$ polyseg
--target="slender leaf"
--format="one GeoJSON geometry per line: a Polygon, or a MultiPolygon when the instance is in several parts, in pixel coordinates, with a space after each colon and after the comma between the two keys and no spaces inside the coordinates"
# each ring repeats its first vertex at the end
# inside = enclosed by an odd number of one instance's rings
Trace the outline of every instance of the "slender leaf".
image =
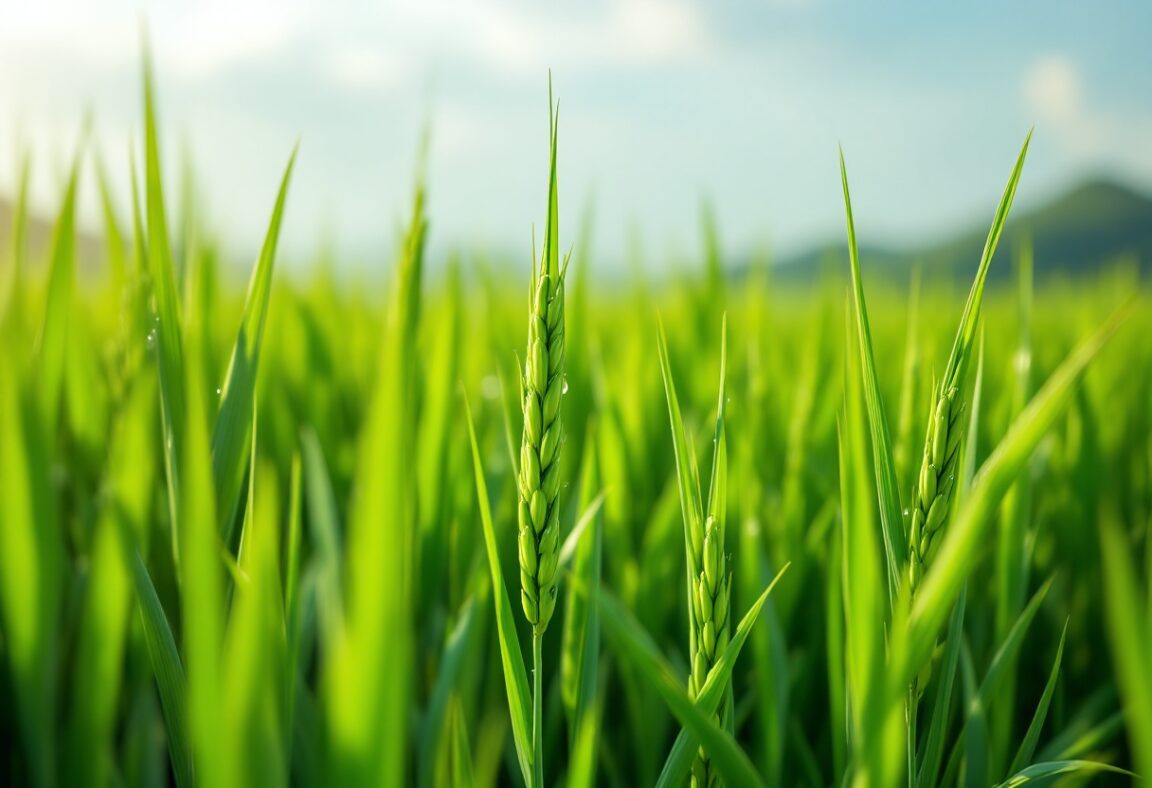
{"type": "Polygon", "coordinates": [[[1105,608],[1108,617],[1113,659],[1116,668],[1131,749],[1139,769],[1145,776],[1152,775],[1152,673],[1148,669],[1148,658],[1152,651],[1152,614],[1143,605],[1130,555],[1131,548],[1115,523],[1106,522],[1100,532],[1104,571],[1105,608]]]}
{"type": "Polygon", "coordinates": [[[840,156],[840,169],[845,205],[850,263],[852,278],[859,354],[872,443],[872,455],[875,468],[877,496],[880,503],[880,516],[887,570],[889,596],[894,598],[900,589],[901,577],[908,553],[902,515],[894,453],[884,404],[879,385],[870,325],[865,300],[845,163],[842,150],[840,156]]]}
{"type": "MultiPolygon", "coordinates": [[[[697,708],[708,715],[715,714],[730,683],[736,661],[765,603],[777,583],[791,565],[787,563],[770,582],[740,621],[726,649],[709,673],[706,681],[695,701],[697,708]]],[[[702,740],[696,729],[686,724],[678,735],[666,760],[658,781],[657,786],[674,786],[682,784],[689,774],[696,750],[702,740]]]]}
{"type": "Polygon", "coordinates": [[[145,233],[144,243],[139,244],[146,257],[154,304],[153,323],[147,340],[155,348],[160,384],[160,393],[170,520],[174,526],[171,532],[174,563],[180,568],[180,538],[175,524],[179,521],[181,482],[180,466],[185,418],[184,352],[175,269],[170,246],[163,188],[150,51],[146,45],[143,60],[143,97],[145,128],[144,143],[145,226],[136,230],[145,233]]]}
{"type": "MultiPolygon", "coordinates": [[[[661,657],[657,648],[648,635],[628,611],[605,592],[601,592],[600,608],[606,632],[615,644],[618,653],[636,666],[637,676],[658,692],[674,715],[708,753],[712,764],[728,784],[746,786],[763,786],[762,781],[747,756],[732,737],[713,721],[704,701],[704,695],[708,685],[695,702],[690,698],[670,665],[661,657]]],[[[720,702],[724,687],[719,683],[712,685],[717,706],[720,702]]],[[[709,676],[709,682],[718,676],[719,661],[709,676]]]]}
{"type": "Polygon", "coordinates": [[[1108,772],[1127,776],[1133,778],[1138,777],[1131,772],[1102,762],[1082,760],[1066,760],[1034,764],[1022,770],[1001,784],[996,788],[1011,788],[1032,783],[1045,784],[1052,782],[1059,776],[1077,773],[1108,772]]]}
{"type": "Polygon", "coordinates": [[[1010,774],[1020,771],[1032,758],[1045,723],[1058,678],[1067,635],[1068,623],[1066,620],[1061,636],[1052,668],[1044,689],[1026,733],[1008,770],[1010,774]]]}
{"type": "Polygon", "coordinates": [[[532,767],[531,702],[527,673],[515,626],[515,621],[503,577],[481,456],[470,407],[465,396],[465,408],[470,436],[478,500],[494,596],[497,631],[516,751],[525,784],[531,784],[532,767]]]}
{"type": "Polygon", "coordinates": [[[1129,309],[1124,308],[1113,315],[1102,328],[1079,345],[1052,375],[1012,426],[977,474],[970,494],[961,504],[919,589],[910,616],[905,642],[896,644],[900,677],[909,682],[929,654],[933,643],[965,580],[971,571],[996,508],[1036,445],[1068,405],[1085,370],[1125,319],[1129,309]]]}
{"type": "Polygon", "coordinates": [[[132,574],[149,656],[163,708],[169,751],[176,783],[181,788],[191,788],[194,784],[194,774],[191,739],[188,727],[187,683],[184,670],[168,620],[143,561],[138,553],[133,553],[132,574]]]}
{"type": "Polygon", "coordinates": [[[221,389],[221,400],[212,435],[212,458],[216,500],[222,523],[222,533],[226,544],[231,543],[244,475],[254,413],[255,392],[262,340],[269,307],[273,270],[285,203],[296,156],[294,148],[285,168],[265,238],[250,281],[241,324],[221,389]]]}

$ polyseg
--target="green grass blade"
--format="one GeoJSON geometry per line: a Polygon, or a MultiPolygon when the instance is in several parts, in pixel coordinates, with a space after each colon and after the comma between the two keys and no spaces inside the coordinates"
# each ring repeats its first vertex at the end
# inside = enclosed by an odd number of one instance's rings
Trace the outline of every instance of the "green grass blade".
{"type": "Polygon", "coordinates": [[[457,788],[471,788],[475,783],[474,768],[468,738],[468,730],[461,705],[458,700],[452,704],[450,713],[451,733],[451,784],[457,788]]]}
{"type": "Polygon", "coordinates": [[[420,776],[419,784],[425,788],[432,785],[436,777],[437,753],[448,720],[449,733],[454,736],[451,705],[464,662],[471,655],[476,643],[477,619],[476,608],[486,601],[478,591],[466,600],[444,646],[433,690],[424,713],[418,745],[417,762],[420,776]]]}
{"type": "Polygon", "coordinates": [[[145,641],[160,697],[173,773],[179,788],[190,788],[195,784],[191,740],[188,724],[187,684],[184,670],[169,623],[144,563],[139,554],[134,552],[132,566],[133,581],[144,630],[145,641]]]}
{"type": "Polygon", "coordinates": [[[696,652],[695,633],[696,628],[693,623],[692,588],[693,578],[699,574],[700,568],[697,564],[697,556],[701,553],[704,536],[704,517],[698,472],[695,457],[686,433],[670,363],[666,337],[661,323],[658,336],[658,351],[671,425],[679,494],[684,527],[684,543],[686,558],[686,592],[690,639],[689,653],[696,652]]]}
{"type": "Polygon", "coordinates": [[[1128,737],[1138,770],[1145,776],[1152,775],[1152,673],[1148,669],[1148,658],[1152,651],[1152,614],[1143,604],[1131,558],[1131,545],[1114,522],[1106,522],[1100,533],[1104,573],[1105,604],[1110,642],[1127,725],[1128,737]]]}
{"type": "Polygon", "coordinates": [[[120,702],[128,684],[123,667],[133,607],[132,552],[123,548],[130,535],[143,553],[147,550],[149,516],[156,488],[153,422],[156,418],[154,407],[155,389],[151,377],[138,377],[126,397],[110,438],[104,502],[97,517],[90,554],[91,576],[85,595],[71,691],[73,703],[68,724],[69,749],[67,782],[75,785],[86,781],[104,786],[117,766],[116,744],[120,702]]]}
{"type": "Polygon", "coordinates": [[[975,337],[987,274],[1010,211],[1026,157],[1032,133],[1030,130],[1020,151],[996,212],[984,246],[976,277],[968,296],[940,386],[940,392],[961,384],[970,358],[970,350],[975,337]]]}
{"type": "Polygon", "coordinates": [[[322,449],[314,431],[306,428],[301,435],[304,490],[308,513],[308,521],[316,573],[317,599],[322,633],[321,644],[330,644],[334,639],[343,619],[341,590],[343,586],[341,557],[343,553],[338,511],[322,449]]]}
{"type": "Polygon", "coordinates": [[[283,604],[286,624],[289,629],[289,640],[295,650],[300,618],[300,568],[303,545],[302,522],[302,466],[300,454],[296,452],[291,459],[290,474],[288,525],[287,542],[285,547],[283,604]]]}
{"type": "MultiPolygon", "coordinates": [[[[1013,668],[1027,631],[1051,585],[1051,580],[1036,592],[997,651],[979,687],[970,686],[968,673],[972,671],[971,665],[965,663],[965,690],[967,710],[960,739],[957,743],[951,761],[958,761],[963,744],[965,776],[966,783],[974,788],[988,784],[990,770],[994,767],[991,761],[991,747],[988,712],[991,703],[997,696],[1007,676],[1013,668]]],[[[969,658],[965,651],[965,660],[969,658]]]]}
{"type": "Polygon", "coordinates": [[[253,419],[253,411],[261,345],[268,312],[276,251],[287,193],[296,156],[294,149],[285,168],[265,238],[251,277],[242,320],[221,390],[221,400],[212,435],[212,458],[217,506],[222,520],[222,532],[225,544],[231,544],[236,515],[240,503],[253,419]]]}
{"type": "MultiPolygon", "coordinates": [[[[764,612],[765,624],[751,632],[755,682],[759,698],[757,713],[763,751],[762,774],[769,784],[781,784],[786,741],[786,727],[789,716],[790,687],[787,643],[784,630],[773,599],[767,599],[764,612]]],[[[746,517],[740,527],[737,569],[740,579],[741,599],[749,598],[772,577],[770,560],[762,553],[763,534],[759,521],[754,517],[746,517]]]]}
{"type": "Polygon", "coordinates": [[[184,439],[180,454],[180,506],[175,531],[179,537],[181,610],[183,617],[183,652],[188,673],[190,726],[199,780],[204,784],[219,785],[224,779],[218,741],[220,734],[221,661],[225,610],[225,578],[212,477],[209,432],[209,406],[205,374],[201,366],[203,355],[198,343],[203,334],[198,322],[203,316],[189,315],[184,398],[185,408],[184,439]]]}
{"type": "Polygon", "coordinates": [[[1008,635],[997,650],[981,684],[980,692],[987,700],[991,700],[999,691],[1002,681],[1014,669],[1015,659],[1022,647],[1024,638],[1041,605],[1053,581],[1051,579],[1038,589],[1018,617],[1008,635]]]}
{"type": "Polygon", "coordinates": [[[977,354],[977,364],[971,399],[971,404],[966,437],[961,448],[963,454],[960,473],[957,482],[955,500],[963,500],[971,486],[977,466],[978,447],[984,391],[985,350],[983,332],[977,354]]]}
{"type": "Polygon", "coordinates": [[[908,303],[908,313],[900,392],[900,399],[894,449],[898,481],[906,490],[911,481],[910,465],[916,457],[916,448],[913,444],[913,433],[912,424],[921,388],[919,384],[921,331],[920,307],[922,284],[922,268],[918,265],[913,268],[908,303]]]}
{"type": "Polygon", "coordinates": [[[416,467],[409,459],[409,452],[418,442],[418,384],[420,373],[418,350],[426,226],[422,175],[417,178],[409,223],[394,273],[376,371],[359,440],[354,495],[348,524],[344,629],[334,644],[332,660],[326,665],[328,686],[328,726],[333,784],[404,784],[407,780],[412,701],[415,682],[415,590],[419,574],[416,467]]]}
{"type": "Polygon", "coordinates": [[[849,255],[855,307],[854,311],[859,354],[863,377],[864,392],[872,443],[872,451],[887,570],[889,596],[893,599],[900,590],[902,572],[907,560],[907,548],[896,472],[895,457],[882,395],[880,391],[870,326],[864,293],[845,163],[841,150],[840,169],[845,205],[849,255]]]}
{"type": "Polygon", "coordinates": [[[833,776],[846,774],[849,746],[849,721],[845,666],[846,662],[844,595],[842,590],[844,561],[842,529],[838,527],[831,541],[831,548],[827,556],[828,566],[826,573],[825,593],[827,600],[825,628],[827,644],[826,668],[829,696],[829,707],[828,711],[832,753],[831,764],[833,776]]]}
{"type": "Polygon", "coordinates": [[[719,705],[725,686],[716,680],[728,655],[732,652],[735,640],[729,644],[724,658],[715,665],[698,700],[694,702],[687,693],[672,667],[663,659],[650,637],[628,611],[608,593],[601,592],[600,607],[605,631],[614,643],[618,653],[636,667],[636,675],[661,696],[672,713],[708,753],[712,764],[729,785],[762,786],[763,782],[747,756],[732,737],[713,721],[705,703],[705,694],[710,688],[715,696],[715,707],[719,705]]]}
{"type": "Polygon", "coordinates": [[[1117,709],[1117,695],[1114,687],[1106,685],[1089,694],[1075,709],[1067,713],[1061,731],[1053,736],[1034,758],[1036,762],[1077,759],[1098,750],[1115,739],[1123,730],[1123,712],[1117,709]]]}
{"type": "Polygon", "coordinates": [[[1069,623],[1066,620],[1059,642],[1051,671],[1026,733],[1008,770],[1009,774],[1016,773],[1031,761],[1046,720],[1059,675],[1069,623]]]}
{"type": "MultiPolygon", "coordinates": [[[[1031,474],[1027,468],[1009,490],[1001,507],[1001,523],[997,538],[996,567],[996,601],[995,618],[997,639],[1003,639],[1023,604],[1029,576],[1028,537],[1031,515],[1031,474]]],[[[1018,343],[1012,359],[1010,415],[1014,419],[1025,406],[1031,393],[1032,341],[1033,260],[1030,242],[1025,242],[1017,255],[1017,285],[1018,343]]],[[[1015,726],[1016,684],[1015,676],[1011,674],[994,707],[993,715],[997,762],[1002,767],[1010,749],[1015,726]]],[[[1024,765],[1032,756],[1030,752],[1026,760],[1014,765],[1010,772],[1024,765]]]]}
{"type": "Polygon", "coordinates": [[[1080,344],[1052,375],[1015,422],[977,474],[971,492],[962,503],[919,590],[910,615],[906,643],[900,644],[898,672],[909,682],[925,661],[957,595],[976,562],[987,531],[997,507],[1037,444],[1071,402],[1075,389],[1087,367],[1127,316],[1128,308],[1123,308],[1110,318],[1102,328],[1080,344]]]}
{"type": "Polygon", "coordinates": [[[707,515],[714,516],[721,525],[720,533],[724,534],[727,506],[727,459],[725,447],[725,416],[727,401],[726,387],[727,379],[727,315],[722,316],[721,337],[720,364],[717,410],[713,442],[713,453],[706,510],[707,515]]]}
{"type": "MultiPolygon", "coordinates": [[[[184,355],[179,298],[176,286],[176,273],[169,239],[161,168],[154,93],[151,55],[145,46],[142,77],[145,130],[144,214],[145,250],[154,305],[153,324],[148,341],[155,346],[160,384],[161,405],[170,519],[174,526],[179,521],[181,477],[180,467],[185,419],[184,355]]],[[[174,563],[180,570],[180,537],[176,528],[172,527],[172,544],[174,563]]]]}
{"type": "Polygon", "coordinates": [[[572,788],[596,786],[596,771],[599,739],[600,740],[599,728],[603,723],[602,710],[603,702],[600,694],[589,704],[588,713],[578,719],[576,729],[574,733],[566,784],[572,788]]]}
{"type": "MultiPolygon", "coordinates": [[[[289,673],[279,566],[280,547],[278,491],[274,472],[268,466],[252,467],[243,552],[240,557],[241,582],[236,585],[224,650],[221,705],[224,735],[218,738],[229,785],[239,788],[258,784],[270,788],[288,785],[288,771],[285,742],[289,733],[285,707],[289,690],[295,687],[295,676],[289,673]]],[[[252,432],[252,454],[254,458],[256,434],[252,432]]]]}
{"type": "MultiPolygon", "coordinates": [[[[575,743],[598,694],[597,683],[600,643],[600,626],[597,599],[601,577],[603,542],[603,517],[601,507],[597,505],[590,524],[591,534],[577,543],[571,572],[589,591],[587,595],[577,593],[572,586],[567,587],[561,646],[561,695],[569,721],[569,741],[575,752],[575,743]]],[[[599,491],[601,483],[598,460],[599,448],[594,429],[590,428],[585,444],[585,454],[580,490],[581,508],[589,508],[597,500],[603,501],[599,491]]],[[[585,757],[595,759],[595,740],[583,752],[585,757]]],[[[594,773],[594,762],[580,767],[587,774],[594,773]]]]}
{"type": "Polygon", "coordinates": [[[76,200],[79,160],[73,164],[53,235],[48,291],[38,349],[38,398],[42,422],[49,438],[55,434],[64,386],[64,377],[71,319],[74,308],[72,301],[75,287],[75,228],[76,200]]]}
{"type": "Polygon", "coordinates": [[[540,271],[549,275],[555,282],[560,275],[557,168],[557,150],[559,105],[553,103],[551,74],[549,74],[550,152],[550,165],[548,185],[548,209],[543,250],[544,259],[540,267],[540,271]]]}
{"type": "Polygon", "coordinates": [[[851,751],[856,762],[852,768],[857,780],[884,785],[894,782],[896,772],[905,759],[900,747],[907,733],[902,724],[895,740],[891,738],[892,708],[885,692],[885,607],[876,592],[884,586],[883,549],[880,545],[874,519],[874,499],[865,476],[867,465],[866,443],[868,430],[863,405],[861,358],[849,352],[846,356],[845,399],[839,434],[839,461],[843,538],[843,609],[845,620],[846,685],[849,710],[851,751]]]}
{"type": "Polygon", "coordinates": [[[568,584],[566,610],[564,614],[560,664],[561,694],[569,716],[569,734],[568,785],[572,788],[590,788],[595,785],[600,746],[601,707],[602,684],[600,680],[600,619],[599,596],[604,546],[604,493],[597,494],[600,486],[600,443],[595,425],[590,423],[584,439],[584,470],[581,485],[582,508],[592,511],[589,537],[576,543],[573,573],[590,591],[591,598],[578,592],[574,584],[568,584]]]}
{"type": "Polygon", "coordinates": [[[998,694],[1008,673],[1014,666],[1016,657],[1019,653],[1025,636],[1053,582],[1049,580],[1033,596],[1018,618],[1008,635],[998,648],[979,686],[966,693],[967,709],[960,738],[956,742],[950,761],[958,760],[962,746],[971,748],[970,738],[978,739],[983,772],[974,776],[969,769],[969,778],[983,783],[987,781],[987,768],[991,768],[991,764],[987,762],[989,745],[987,711],[992,701],[998,694]]]}
{"type": "Polygon", "coordinates": [[[996,788],[1012,788],[1033,783],[1040,784],[1048,784],[1054,782],[1061,776],[1082,773],[1105,772],[1123,775],[1131,778],[1138,779],[1136,775],[1130,771],[1097,761],[1081,760],[1066,760],[1039,763],[1028,767],[1020,771],[1004,782],[999,784],[996,788]]]}
{"type": "Polygon", "coordinates": [[[937,778],[942,763],[945,744],[945,738],[952,713],[952,698],[963,635],[963,624],[967,601],[967,588],[965,585],[951,613],[945,649],[937,682],[935,702],[919,767],[919,785],[937,785],[937,778]]]}
{"type": "Polygon", "coordinates": [[[439,306],[442,319],[430,322],[428,329],[434,335],[428,339],[431,346],[425,358],[424,399],[421,409],[420,442],[418,449],[418,507],[421,524],[421,586],[418,597],[427,605],[439,602],[438,594],[450,569],[448,562],[451,521],[451,496],[444,494],[454,483],[452,460],[458,447],[456,443],[460,433],[457,392],[462,354],[464,311],[460,267],[456,257],[449,260],[445,299],[439,306]]]}
{"type": "Polygon", "coordinates": [[[567,569],[572,562],[577,553],[577,549],[583,542],[583,535],[601,514],[605,498],[605,494],[602,490],[596,497],[582,505],[580,515],[565,538],[559,550],[558,567],[561,570],[567,569]]]}
{"type": "MultiPolygon", "coordinates": [[[[961,742],[964,757],[962,771],[963,783],[966,788],[982,788],[988,784],[988,731],[986,707],[987,698],[977,690],[975,675],[970,652],[965,643],[961,655],[961,672],[967,710],[966,723],[963,738],[956,749],[959,754],[961,742]]],[[[952,782],[946,774],[946,783],[952,782]]]]}
{"type": "MultiPolygon", "coordinates": [[[[771,593],[791,564],[786,564],[773,578],[740,621],[724,653],[713,667],[695,703],[699,710],[709,716],[715,713],[724,697],[725,690],[729,687],[737,659],[771,593]]],[[[686,726],[678,735],[666,760],[657,783],[658,788],[668,788],[682,784],[689,774],[701,739],[695,730],[686,726]]]]}
{"type": "Polygon", "coordinates": [[[55,730],[54,723],[59,640],[57,628],[61,613],[65,559],[55,495],[50,485],[50,465],[35,405],[23,396],[24,382],[5,335],[0,334],[0,369],[5,377],[0,387],[0,515],[0,632],[6,678],[11,680],[16,719],[10,724],[19,730],[33,786],[52,786],[56,780],[55,730]]]}
{"type": "Polygon", "coordinates": [[[486,550],[493,588],[498,639],[516,751],[525,784],[531,785],[532,773],[531,698],[526,669],[516,630],[515,620],[504,581],[479,446],[468,401],[465,396],[465,409],[470,436],[477,494],[486,550]]]}

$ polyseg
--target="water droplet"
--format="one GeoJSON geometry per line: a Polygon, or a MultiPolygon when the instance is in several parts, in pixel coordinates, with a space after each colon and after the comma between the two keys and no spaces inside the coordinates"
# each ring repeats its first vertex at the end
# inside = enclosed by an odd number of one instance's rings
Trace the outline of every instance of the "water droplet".
{"type": "Polygon", "coordinates": [[[910,510],[906,507],[903,511],[903,516],[905,517],[909,517],[910,515],[910,510]]]}
{"type": "Polygon", "coordinates": [[[149,331],[146,337],[146,347],[150,350],[154,348],[156,343],[156,332],[154,329],[149,331]]]}
{"type": "Polygon", "coordinates": [[[219,387],[218,386],[215,390],[217,396],[220,396],[221,394],[221,388],[219,387]]]}
{"type": "Polygon", "coordinates": [[[564,378],[562,386],[562,394],[567,394],[568,390],[569,390],[569,386],[567,378],[564,378]]]}

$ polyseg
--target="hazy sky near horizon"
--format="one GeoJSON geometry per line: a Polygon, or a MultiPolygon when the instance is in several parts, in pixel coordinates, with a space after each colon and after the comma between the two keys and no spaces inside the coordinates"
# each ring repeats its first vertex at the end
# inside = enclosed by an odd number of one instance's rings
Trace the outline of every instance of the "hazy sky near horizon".
{"type": "Polygon", "coordinates": [[[296,139],[302,144],[286,217],[285,247],[299,260],[328,240],[348,259],[372,263],[387,259],[407,209],[420,128],[432,118],[429,209],[434,252],[460,246],[529,255],[531,226],[543,220],[547,146],[547,70],[551,67],[560,108],[561,243],[573,242],[581,209],[593,199],[596,259],[621,260],[635,229],[650,263],[698,257],[700,201],[711,199],[726,249],[736,255],[765,246],[782,255],[844,232],[836,164],[836,145],[845,148],[861,242],[907,244],[990,216],[1028,127],[1037,128],[1018,200],[1034,203],[1089,174],[1108,173],[1148,190],[1152,183],[1152,3],[1062,0],[973,1],[957,4],[870,3],[829,0],[564,2],[403,0],[388,3],[240,2],[153,3],[44,1],[0,7],[0,193],[12,192],[17,147],[32,148],[36,201],[49,209],[87,112],[120,194],[126,198],[128,141],[139,136],[140,30],[146,18],[155,60],[169,188],[175,192],[181,153],[187,150],[211,225],[233,250],[251,253],[263,234],[282,167],[296,139]]]}

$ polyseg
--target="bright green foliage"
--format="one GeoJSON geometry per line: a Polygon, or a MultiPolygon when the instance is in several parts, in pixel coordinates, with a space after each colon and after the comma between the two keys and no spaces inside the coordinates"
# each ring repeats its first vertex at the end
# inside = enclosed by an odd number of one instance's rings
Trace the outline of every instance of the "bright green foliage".
{"type": "Polygon", "coordinates": [[[947,517],[953,489],[958,480],[960,447],[964,432],[960,419],[965,407],[961,391],[972,352],[987,275],[1014,198],[1031,138],[1030,133],[1023,145],[987,238],[975,281],[970,292],[956,337],[942,377],[934,395],[934,406],[929,419],[922,461],[915,489],[908,534],[909,556],[909,580],[913,594],[939,544],[938,537],[947,517]]]}
{"type": "Polygon", "coordinates": [[[268,179],[264,243],[255,262],[221,255],[191,181],[212,182],[193,169],[171,180],[152,76],[145,67],[139,146],[127,160],[86,144],[65,161],[48,232],[29,191],[29,158],[17,159],[11,220],[0,226],[0,786],[287,786],[722,785],[887,786],[1078,784],[1152,774],[1152,343],[1152,298],[1128,265],[1102,260],[1097,280],[1052,281],[1007,216],[1024,157],[1017,158],[983,254],[971,249],[971,281],[954,282],[927,264],[916,279],[914,316],[904,275],[887,279],[881,260],[862,259],[847,199],[848,254],[814,285],[800,285],[757,259],[746,276],[729,276],[720,211],[706,210],[699,270],[671,269],[637,242],[625,250],[631,273],[605,272],[584,231],[569,281],[559,240],[555,106],[540,160],[548,153],[544,243],[530,279],[507,260],[429,246],[423,160],[397,248],[366,275],[335,259],[277,243],[293,220],[292,161],[268,179]],[[82,209],[89,191],[100,200],[93,224],[82,209]]]}

